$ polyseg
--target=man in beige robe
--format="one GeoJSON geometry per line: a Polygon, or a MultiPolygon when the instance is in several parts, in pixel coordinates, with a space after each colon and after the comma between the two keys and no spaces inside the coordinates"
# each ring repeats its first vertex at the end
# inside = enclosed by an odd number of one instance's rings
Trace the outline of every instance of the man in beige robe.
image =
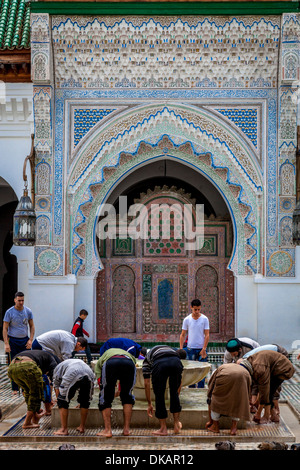
{"type": "Polygon", "coordinates": [[[237,424],[240,419],[250,421],[250,410],[249,403],[251,384],[251,367],[245,360],[241,364],[231,363],[224,364],[216,369],[209,380],[208,387],[207,399],[209,406],[210,420],[206,425],[206,430],[219,433],[219,420],[221,415],[232,417],[232,424],[230,434],[235,435],[237,431],[237,424]]]}
{"type": "Polygon", "coordinates": [[[279,352],[270,350],[263,350],[248,357],[247,360],[251,365],[253,369],[252,379],[257,386],[260,404],[254,418],[255,421],[261,424],[266,424],[270,421],[271,413],[271,409],[274,405],[274,397],[276,400],[276,394],[278,389],[284,380],[289,380],[294,374],[295,370],[293,365],[289,359],[283,354],[279,352]],[[263,418],[260,417],[264,408],[265,409],[263,418]]]}

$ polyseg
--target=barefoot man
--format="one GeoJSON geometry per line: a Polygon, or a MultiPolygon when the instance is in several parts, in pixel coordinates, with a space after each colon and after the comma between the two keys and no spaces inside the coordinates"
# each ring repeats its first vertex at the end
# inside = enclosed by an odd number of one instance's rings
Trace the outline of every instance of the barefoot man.
{"type": "Polygon", "coordinates": [[[153,390],[155,397],[155,416],[159,419],[160,425],[159,430],[153,432],[154,435],[168,435],[166,422],[167,412],[165,402],[165,394],[167,379],[169,379],[170,403],[170,411],[173,415],[174,423],[174,433],[179,434],[181,427],[179,419],[181,408],[179,397],[182,375],[183,366],[181,360],[186,358],[186,352],[182,349],[176,350],[166,345],[159,345],[154,347],[147,353],[142,366],[145,388],[145,393],[148,404],[147,412],[149,417],[153,417],[153,408],[151,400],[151,389],[150,378],[151,376],[153,390]]]}
{"type": "Polygon", "coordinates": [[[207,399],[210,420],[205,425],[208,432],[220,433],[219,422],[221,415],[223,415],[231,418],[232,422],[230,434],[235,436],[237,432],[238,421],[242,419],[246,421],[250,421],[250,409],[249,405],[252,369],[247,360],[240,360],[240,363],[229,363],[223,364],[216,369],[211,376],[208,384],[207,399]]]}
{"type": "Polygon", "coordinates": [[[57,403],[59,410],[61,422],[61,428],[57,431],[53,433],[57,435],[68,435],[68,412],[69,404],[78,389],[79,392],[77,400],[79,404],[81,419],[79,427],[76,430],[82,434],[84,434],[86,421],[91,400],[93,396],[95,375],[89,366],[82,359],[67,359],[59,364],[54,370],[53,379],[53,383],[57,399],[57,403]]]}
{"type": "Polygon", "coordinates": [[[27,412],[23,426],[24,429],[29,428],[34,428],[39,427],[39,421],[44,412],[40,413],[41,407],[41,402],[45,402],[43,374],[51,379],[57,363],[56,358],[51,354],[45,351],[41,351],[25,350],[15,356],[8,368],[8,377],[22,389],[27,407],[27,412]]]}
{"type": "Polygon", "coordinates": [[[112,437],[111,420],[111,410],[113,401],[115,397],[115,388],[118,380],[120,385],[120,398],[123,408],[124,423],[123,426],[123,435],[128,436],[130,433],[130,424],[133,406],[136,401],[132,393],[136,378],[136,358],[128,352],[120,348],[109,348],[100,357],[95,367],[95,373],[100,387],[99,400],[98,406],[103,418],[104,424],[104,430],[96,435],[109,438],[112,437]]]}

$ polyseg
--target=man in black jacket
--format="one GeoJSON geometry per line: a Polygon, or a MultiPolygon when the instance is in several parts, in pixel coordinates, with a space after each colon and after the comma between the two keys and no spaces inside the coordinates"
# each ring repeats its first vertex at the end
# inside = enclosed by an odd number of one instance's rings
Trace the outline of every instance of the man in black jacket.
{"type": "Polygon", "coordinates": [[[150,378],[151,376],[153,390],[155,397],[155,416],[160,420],[160,429],[152,433],[156,435],[168,435],[166,422],[167,412],[165,402],[165,394],[167,379],[169,379],[170,407],[170,411],[173,415],[174,421],[174,433],[177,434],[180,432],[181,426],[179,419],[181,408],[179,396],[181,385],[183,366],[181,360],[186,358],[186,351],[182,349],[176,350],[166,345],[159,345],[152,348],[147,354],[143,362],[142,368],[145,387],[145,393],[148,404],[147,413],[149,417],[153,417],[153,407],[151,401],[150,378]]]}

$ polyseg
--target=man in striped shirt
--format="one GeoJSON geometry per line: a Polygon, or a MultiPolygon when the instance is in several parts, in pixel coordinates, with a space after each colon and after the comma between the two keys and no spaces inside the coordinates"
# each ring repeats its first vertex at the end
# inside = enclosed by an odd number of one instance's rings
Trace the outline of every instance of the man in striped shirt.
{"type": "Polygon", "coordinates": [[[166,345],[159,345],[152,348],[147,354],[143,362],[142,368],[145,387],[145,393],[148,404],[147,413],[149,417],[153,417],[153,408],[151,400],[151,392],[150,377],[152,380],[152,385],[155,398],[155,416],[159,419],[160,425],[160,429],[152,433],[156,435],[168,435],[166,422],[167,412],[165,402],[165,394],[167,379],[169,379],[170,407],[170,411],[173,415],[174,421],[174,433],[177,434],[180,432],[181,426],[179,419],[181,408],[179,396],[181,384],[183,366],[181,360],[186,358],[186,352],[182,349],[176,350],[166,345]]]}

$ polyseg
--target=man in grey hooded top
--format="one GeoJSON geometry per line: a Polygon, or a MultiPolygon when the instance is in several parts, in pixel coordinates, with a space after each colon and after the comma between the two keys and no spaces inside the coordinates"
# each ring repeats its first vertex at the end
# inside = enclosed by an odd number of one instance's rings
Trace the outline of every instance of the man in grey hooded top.
{"type": "Polygon", "coordinates": [[[53,384],[57,399],[57,404],[59,409],[61,421],[61,428],[54,434],[61,435],[68,435],[68,412],[69,404],[78,389],[79,391],[78,398],[77,400],[80,406],[81,414],[81,421],[77,431],[83,434],[85,429],[85,425],[90,404],[93,394],[94,389],[95,375],[89,366],[82,359],[67,359],[59,364],[54,370],[53,379],[53,384]]]}

